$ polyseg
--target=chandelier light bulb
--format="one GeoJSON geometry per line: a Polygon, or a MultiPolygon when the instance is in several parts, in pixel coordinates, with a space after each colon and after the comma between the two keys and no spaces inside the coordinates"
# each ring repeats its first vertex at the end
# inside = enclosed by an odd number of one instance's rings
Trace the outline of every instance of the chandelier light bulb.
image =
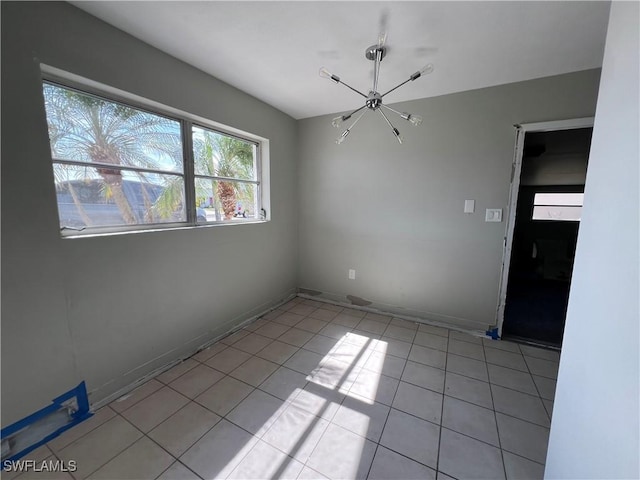
{"type": "Polygon", "coordinates": [[[416,126],[416,127],[421,125],[423,121],[423,118],[419,115],[412,114],[408,114],[407,120],[414,126],[416,126]]]}
{"type": "Polygon", "coordinates": [[[346,129],[342,134],[336,141],[336,144],[340,144],[343,143],[343,142],[349,134],[350,133],[350,129],[346,129]]]}
{"type": "Polygon", "coordinates": [[[420,74],[423,75],[432,73],[434,71],[434,67],[433,64],[427,64],[421,69],[419,71],[420,74]]]}
{"type": "Polygon", "coordinates": [[[346,121],[351,116],[347,117],[341,115],[332,119],[332,124],[335,128],[339,128],[345,120],[346,121]]]}
{"type": "Polygon", "coordinates": [[[320,77],[325,78],[331,80],[336,83],[340,83],[340,78],[337,76],[331,73],[326,67],[322,67],[321,69],[320,67],[319,73],[320,77]]]}
{"type": "Polygon", "coordinates": [[[413,81],[422,76],[423,75],[429,74],[433,72],[434,68],[432,64],[427,64],[418,71],[412,75],[411,74],[410,80],[413,81]]]}
{"type": "Polygon", "coordinates": [[[330,71],[325,67],[321,67],[319,71],[319,73],[320,77],[328,79],[331,79],[332,75],[330,71]]]}

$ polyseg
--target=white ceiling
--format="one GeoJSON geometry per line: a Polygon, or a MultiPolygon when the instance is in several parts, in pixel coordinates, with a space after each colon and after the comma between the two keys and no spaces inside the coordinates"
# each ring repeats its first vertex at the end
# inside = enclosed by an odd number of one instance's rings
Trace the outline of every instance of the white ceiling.
{"type": "Polygon", "coordinates": [[[386,104],[601,67],[609,7],[609,2],[544,1],[540,2],[430,2],[424,1],[402,2],[246,2],[242,1],[176,2],[144,1],[140,2],[74,1],[74,5],[148,43],[260,99],[297,119],[353,109],[362,105],[362,97],[317,75],[319,67],[324,66],[360,91],[367,93],[371,87],[373,64],[364,57],[365,47],[376,43],[382,25],[386,24],[388,53],[381,66],[379,91],[384,92],[406,79],[426,63],[434,63],[435,72],[410,83],[385,97],[386,104]]]}

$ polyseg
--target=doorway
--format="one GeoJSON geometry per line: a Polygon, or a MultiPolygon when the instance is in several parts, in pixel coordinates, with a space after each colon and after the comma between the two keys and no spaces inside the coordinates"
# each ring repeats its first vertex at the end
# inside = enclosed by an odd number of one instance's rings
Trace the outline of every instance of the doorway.
{"type": "Polygon", "coordinates": [[[555,347],[561,347],[576,245],[580,221],[592,129],[592,125],[577,121],[574,125],[553,129],[519,129],[510,205],[499,310],[499,323],[502,337],[555,347]]]}

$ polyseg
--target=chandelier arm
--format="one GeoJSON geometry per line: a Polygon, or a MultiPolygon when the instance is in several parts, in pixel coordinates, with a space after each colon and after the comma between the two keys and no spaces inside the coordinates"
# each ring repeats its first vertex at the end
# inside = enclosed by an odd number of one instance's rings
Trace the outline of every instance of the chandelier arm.
{"type": "Polygon", "coordinates": [[[337,83],[341,84],[350,89],[356,93],[364,97],[365,99],[368,96],[363,93],[352,87],[341,80],[337,80],[339,81],[337,83]]]}
{"type": "Polygon", "coordinates": [[[378,109],[379,113],[382,115],[386,122],[389,126],[390,128],[395,129],[395,128],[388,118],[384,113],[382,110],[378,109]]]}
{"type": "Polygon", "coordinates": [[[341,115],[333,119],[332,124],[333,126],[338,127],[344,122],[345,122],[350,119],[353,115],[357,113],[361,110],[367,107],[367,105],[365,104],[357,109],[345,115],[341,115]]]}
{"type": "Polygon", "coordinates": [[[395,90],[399,88],[405,84],[413,80],[410,78],[405,81],[404,81],[386,92],[387,93],[382,94],[382,98],[383,97],[395,90]]]}
{"type": "Polygon", "coordinates": [[[400,144],[401,142],[402,144],[402,138],[401,138],[399,130],[395,127],[381,109],[377,109],[377,110],[383,117],[389,126],[391,128],[394,135],[400,144]]]}
{"type": "Polygon", "coordinates": [[[349,130],[351,130],[359,121],[367,112],[367,110],[365,110],[357,117],[348,129],[349,130]]]}
{"type": "Polygon", "coordinates": [[[381,103],[380,106],[385,108],[399,115],[402,119],[407,121],[416,127],[422,124],[423,119],[420,115],[403,112],[398,111],[381,103]]]}
{"type": "Polygon", "coordinates": [[[404,114],[384,104],[381,104],[381,107],[385,108],[390,111],[398,115],[404,119],[407,119],[405,118],[404,118],[404,114]]]}
{"type": "Polygon", "coordinates": [[[361,110],[367,107],[364,105],[362,106],[345,116],[347,119],[349,118],[361,110]]]}
{"type": "Polygon", "coordinates": [[[336,142],[336,143],[341,144],[346,138],[349,134],[351,130],[367,112],[369,110],[364,110],[354,121],[341,135],[336,142]]]}

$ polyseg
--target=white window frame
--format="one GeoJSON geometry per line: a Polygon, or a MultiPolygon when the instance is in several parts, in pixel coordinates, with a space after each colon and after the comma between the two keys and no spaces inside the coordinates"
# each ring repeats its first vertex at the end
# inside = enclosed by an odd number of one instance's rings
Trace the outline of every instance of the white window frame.
{"type": "Polygon", "coordinates": [[[579,218],[581,215],[584,199],[584,193],[578,192],[545,192],[536,192],[534,195],[532,210],[531,220],[535,221],[546,222],[580,222],[581,218],[573,219],[575,218],[536,217],[536,207],[553,207],[558,209],[569,208],[569,209],[578,208],[579,218]],[[570,195],[579,196],[580,201],[573,200],[568,200],[564,203],[536,203],[539,195],[570,195]]]}
{"type": "MultiPolygon", "coordinates": [[[[227,181],[237,183],[246,183],[256,185],[258,201],[257,208],[257,214],[261,215],[262,205],[262,174],[261,147],[259,143],[237,135],[233,135],[192,121],[188,126],[191,132],[195,128],[205,129],[230,137],[234,137],[239,140],[251,143],[256,147],[255,153],[256,175],[257,180],[251,180],[239,178],[230,178],[212,175],[208,175],[198,174],[193,171],[193,181],[195,185],[195,179],[208,179],[218,181],[227,181]]],[[[229,222],[214,222],[198,223],[196,217],[196,221],[198,225],[220,224],[229,225],[229,222]]],[[[240,220],[241,223],[251,223],[254,219],[240,220]]],[[[192,157],[193,157],[193,150],[192,145],[189,150],[192,157]]],[[[191,163],[192,167],[195,167],[194,161],[192,158],[191,163]]],[[[190,135],[189,142],[192,142],[192,135],[190,135]]]]}
{"type": "MultiPolygon", "coordinates": [[[[228,126],[160,103],[41,63],[41,83],[47,82],[84,93],[150,113],[166,117],[180,122],[183,147],[183,173],[166,171],[153,172],[168,175],[181,175],[184,179],[186,214],[186,221],[180,222],[91,227],[87,227],[81,230],[61,229],[61,237],[66,238],[84,238],[94,236],[135,233],[181,229],[262,223],[270,221],[270,196],[269,139],[228,126]],[[239,219],[232,221],[218,221],[198,222],[196,216],[195,182],[194,163],[192,144],[192,130],[194,126],[212,130],[223,135],[234,137],[256,145],[256,181],[249,182],[257,184],[258,207],[257,218],[239,219]]],[[[52,158],[52,163],[75,164],[91,167],[91,163],[76,162],[52,158]]],[[[122,170],[140,170],[126,167],[122,170]]]]}

